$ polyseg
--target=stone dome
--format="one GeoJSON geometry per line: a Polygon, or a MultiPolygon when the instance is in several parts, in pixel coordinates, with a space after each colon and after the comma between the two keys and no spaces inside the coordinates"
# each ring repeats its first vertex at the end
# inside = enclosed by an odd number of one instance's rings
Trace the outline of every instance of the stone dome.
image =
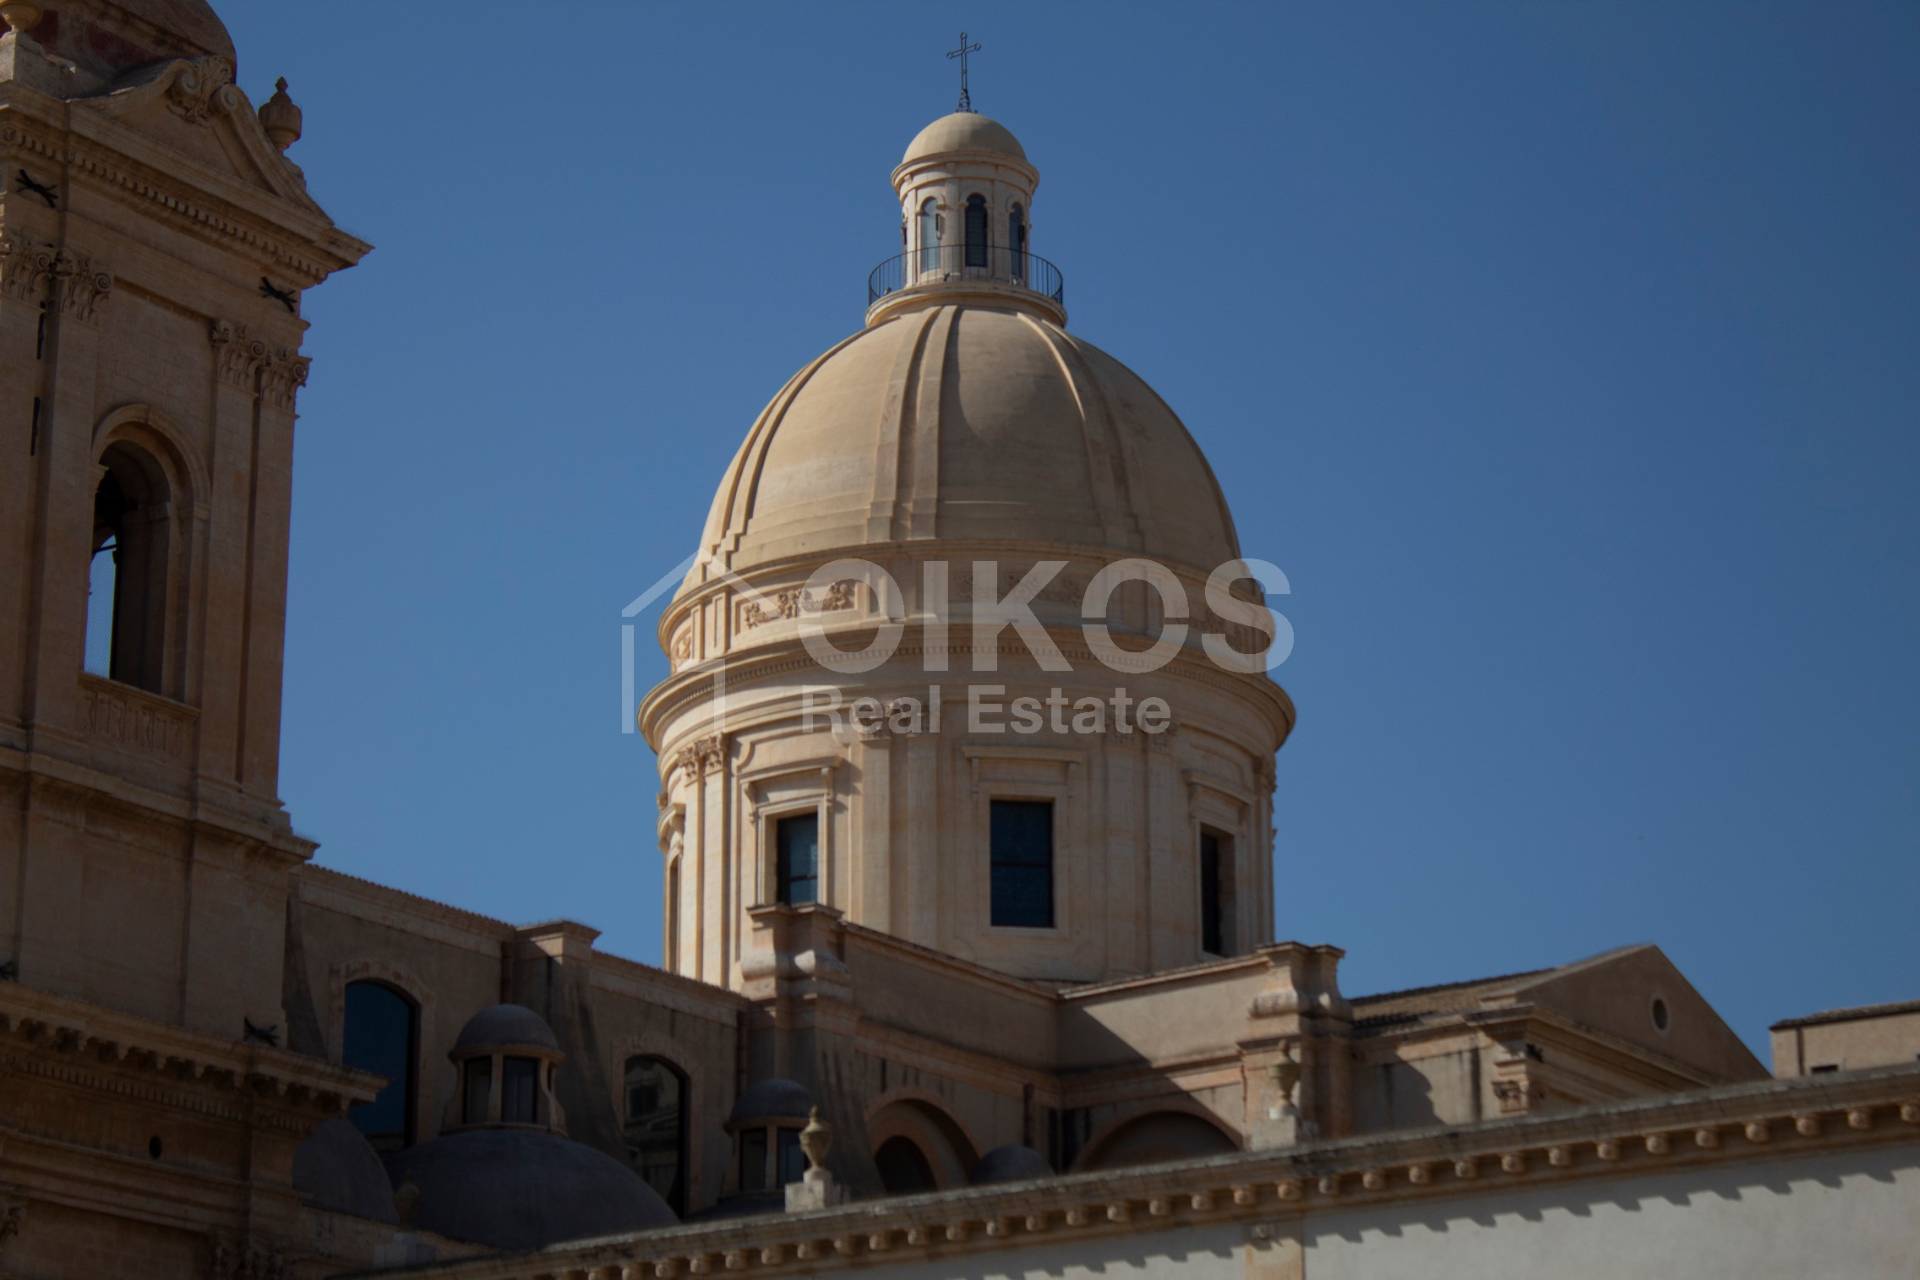
{"type": "Polygon", "coordinates": [[[390,1224],[397,1223],[392,1186],[380,1158],[360,1130],[346,1119],[335,1117],[324,1121],[295,1150],[292,1181],[303,1202],[315,1208],[390,1224]]]}
{"type": "Polygon", "coordinates": [[[729,1128],[745,1124],[789,1119],[806,1120],[813,1103],[812,1097],[804,1085],[786,1078],[770,1078],[754,1083],[742,1092],[730,1112],[727,1123],[729,1128]]]}
{"type": "Polygon", "coordinates": [[[908,145],[900,164],[905,165],[934,156],[958,153],[987,154],[1010,158],[1024,164],[1028,163],[1023,147],[1007,128],[988,117],[972,111],[958,111],[937,119],[921,130],[908,145]]]}
{"type": "Polygon", "coordinates": [[[550,1133],[533,1130],[474,1129],[450,1134],[387,1157],[393,1186],[413,1185],[419,1193],[410,1218],[413,1226],[464,1241],[507,1250],[530,1250],[565,1241],[674,1225],[679,1220],[660,1196],[633,1170],[590,1146],[550,1133]]]}
{"type": "Polygon", "coordinates": [[[45,13],[31,34],[34,40],[94,74],[107,77],[155,63],[214,55],[235,60],[235,47],[228,30],[207,0],[40,0],[45,13]]]}
{"type": "Polygon", "coordinates": [[[542,1017],[527,1007],[515,1004],[498,1004],[482,1010],[469,1019],[457,1037],[452,1051],[455,1056],[472,1049],[525,1047],[557,1052],[561,1051],[556,1036],[542,1017]]]}
{"type": "Polygon", "coordinates": [[[891,542],[933,539],[1045,542],[1187,565],[1204,573],[1240,555],[1232,518],[1212,470],[1180,419],[1141,378],[1111,356],[1046,319],[1019,307],[942,303],[886,317],[831,349],[793,377],[761,414],[727,471],[712,504],[689,588],[720,570],[744,571],[772,561],[891,542]]]}
{"type": "Polygon", "coordinates": [[[981,1185],[1049,1177],[1054,1176],[1054,1170],[1043,1155],[1033,1148],[1018,1144],[1008,1144],[993,1149],[982,1156],[969,1175],[970,1185],[981,1185]]]}

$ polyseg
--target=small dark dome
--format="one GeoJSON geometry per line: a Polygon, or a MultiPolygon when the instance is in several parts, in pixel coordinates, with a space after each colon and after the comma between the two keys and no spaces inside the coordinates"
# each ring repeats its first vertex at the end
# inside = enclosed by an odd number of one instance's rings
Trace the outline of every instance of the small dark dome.
{"type": "Polygon", "coordinates": [[[514,1004],[498,1004],[482,1010],[467,1021],[456,1040],[453,1051],[457,1055],[467,1050],[500,1047],[527,1047],[559,1053],[560,1046],[552,1030],[540,1015],[525,1006],[514,1004]]]}
{"type": "Polygon", "coordinates": [[[453,1133],[388,1157],[392,1186],[411,1184],[419,1190],[410,1225],[457,1239],[504,1250],[530,1250],[569,1240],[647,1230],[677,1224],[677,1217],[659,1195],[630,1168],[595,1149],[553,1134],[529,1130],[476,1129],[453,1133]]]}
{"type": "Polygon", "coordinates": [[[1007,1144],[987,1152],[974,1167],[969,1177],[970,1184],[977,1185],[1051,1177],[1055,1172],[1044,1156],[1030,1147],[1019,1144],[1007,1144]]]}
{"type": "Polygon", "coordinates": [[[802,1084],[786,1078],[771,1078],[754,1083],[741,1094],[731,1110],[728,1120],[729,1127],[746,1123],[787,1119],[806,1120],[813,1105],[811,1094],[802,1084]]]}
{"type": "Polygon", "coordinates": [[[325,1121],[294,1151],[293,1182],[304,1203],[320,1210],[345,1214],[388,1224],[397,1224],[392,1186],[379,1156],[357,1127],[345,1119],[336,1117],[325,1121]]]}

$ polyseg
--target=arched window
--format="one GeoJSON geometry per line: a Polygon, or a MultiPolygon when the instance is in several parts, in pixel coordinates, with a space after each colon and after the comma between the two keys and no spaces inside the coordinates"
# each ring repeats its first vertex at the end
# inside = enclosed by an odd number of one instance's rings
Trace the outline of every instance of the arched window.
{"type": "Polygon", "coordinates": [[[986,198],[977,193],[968,197],[965,210],[965,265],[970,268],[984,268],[988,266],[989,219],[986,198]]]}
{"type": "Polygon", "coordinates": [[[101,459],[102,477],[95,493],[85,657],[87,671],[154,692],[163,693],[166,638],[164,626],[169,554],[170,494],[166,476],[150,455],[124,442],[109,447],[101,459]]]}
{"type": "Polygon", "coordinates": [[[1008,244],[1011,260],[1011,278],[1019,283],[1027,279],[1027,232],[1023,206],[1017,202],[1012,205],[1008,219],[1008,244]]]}
{"type": "Polygon", "coordinates": [[[943,221],[938,200],[929,197],[921,206],[919,218],[920,274],[937,274],[940,269],[940,244],[943,227],[943,221]]]}
{"type": "Polygon", "coordinates": [[[906,1194],[936,1190],[938,1185],[931,1165],[926,1156],[912,1140],[903,1136],[893,1136],[882,1143],[874,1158],[884,1188],[890,1194],[906,1194]]]}
{"type": "Polygon", "coordinates": [[[380,981],[364,980],[346,985],[343,1064],[383,1076],[389,1081],[373,1101],[352,1108],[348,1116],[379,1152],[397,1150],[413,1144],[419,1031],[419,1007],[402,992],[380,981]]]}
{"type": "Polygon", "coordinates": [[[679,1214],[685,1214],[689,1142],[689,1112],[687,1104],[687,1076],[670,1062],[655,1056],[630,1057],[625,1066],[625,1140],[637,1172],[679,1214]]]}

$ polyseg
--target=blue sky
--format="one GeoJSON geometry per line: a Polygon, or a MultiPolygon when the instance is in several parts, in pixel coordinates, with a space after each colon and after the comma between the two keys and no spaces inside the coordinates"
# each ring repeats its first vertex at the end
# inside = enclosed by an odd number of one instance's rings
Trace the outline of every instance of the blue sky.
{"type": "MultiPolygon", "coordinates": [[[[866,270],[897,249],[888,171],[915,130],[953,105],[956,28],[976,37],[975,105],[1017,131],[1041,170],[1033,246],[1066,270],[1074,330],[1131,364],[1178,409],[1222,476],[1246,549],[1288,573],[1296,651],[1280,672],[1301,713],[1277,772],[1279,932],[1343,946],[1349,994],[1553,964],[1629,941],[1658,941],[1752,1044],[1775,1018],[1840,1004],[1920,996],[1920,674],[1920,514],[1920,162],[1920,9],[1908,3],[971,4],[966,6],[574,3],[228,4],[244,86],[260,101],[284,73],[308,117],[295,157],[335,219],[379,249],[306,299],[314,377],[300,405],[282,793],[325,864],[515,921],[567,915],[604,929],[603,947],[652,962],[660,951],[654,764],[641,739],[620,733],[620,608],[692,549],[715,482],[753,417],[791,371],[860,324],[866,270]]],[[[642,686],[665,665],[643,642],[642,686]]]]}

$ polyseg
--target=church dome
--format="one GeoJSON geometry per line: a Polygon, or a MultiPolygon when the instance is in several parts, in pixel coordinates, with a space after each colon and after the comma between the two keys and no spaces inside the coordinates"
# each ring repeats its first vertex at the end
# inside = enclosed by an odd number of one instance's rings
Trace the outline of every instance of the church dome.
{"type": "Polygon", "coordinates": [[[754,1083],[741,1093],[730,1111],[727,1122],[729,1128],[784,1119],[806,1120],[814,1101],[805,1086],[793,1080],[782,1078],[769,1078],[754,1083]]]}
{"type": "Polygon", "coordinates": [[[295,1150],[292,1183],[304,1202],[318,1209],[393,1224],[397,1222],[392,1186],[379,1156],[355,1124],[337,1116],[324,1121],[295,1150]]]}
{"type": "Polygon", "coordinates": [[[997,1183],[1029,1180],[1054,1176],[1054,1170],[1045,1157],[1031,1147],[1019,1144],[1008,1144],[992,1149],[981,1158],[969,1175],[970,1185],[985,1185],[997,1183]]]}
{"type": "Polygon", "coordinates": [[[674,1225],[678,1220],[666,1202],[633,1170],[590,1146],[550,1133],[520,1129],[472,1129],[450,1134],[388,1156],[393,1185],[417,1188],[410,1224],[446,1236],[499,1249],[530,1250],[565,1241],[674,1225]]]}
{"type": "Polygon", "coordinates": [[[725,475],[711,508],[690,588],[720,570],[743,571],[776,560],[912,539],[1030,541],[1155,559],[1207,572],[1240,554],[1232,518],[1207,460],[1178,417],[1145,382],[1119,361],[1044,317],[1018,307],[943,302],[883,318],[830,350],[794,376],[759,417],[725,475]]]}
{"type": "Polygon", "coordinates": [[[206,0],[42,0],[43,16],[31,34],[37,42],[95,74],[107,77],[155,63],[212,56],[235,60],[235,46],[225,25],[206,0]]]}
{"type": "Polygon", "coordinates": [[[493,1048],[534,1048],[558,1052],[559,1044],[552,1030],[538,1013],[522,1005],[504,1003],[485,1008],[471,1017],[458,1035],[453,1050],[456,1055],[472,1049],[493,1048]]]}
{"type": "Polygon", "coordinates": [[[905,165],[936,156],[965,153],[983,153],[1010,158],[1026,164],[1027,156],[1017,138],[1004,126],[988,117],[972,111],[957,111],[935,120],[920,131],[908,145],[901,163],[905,165]]]}

